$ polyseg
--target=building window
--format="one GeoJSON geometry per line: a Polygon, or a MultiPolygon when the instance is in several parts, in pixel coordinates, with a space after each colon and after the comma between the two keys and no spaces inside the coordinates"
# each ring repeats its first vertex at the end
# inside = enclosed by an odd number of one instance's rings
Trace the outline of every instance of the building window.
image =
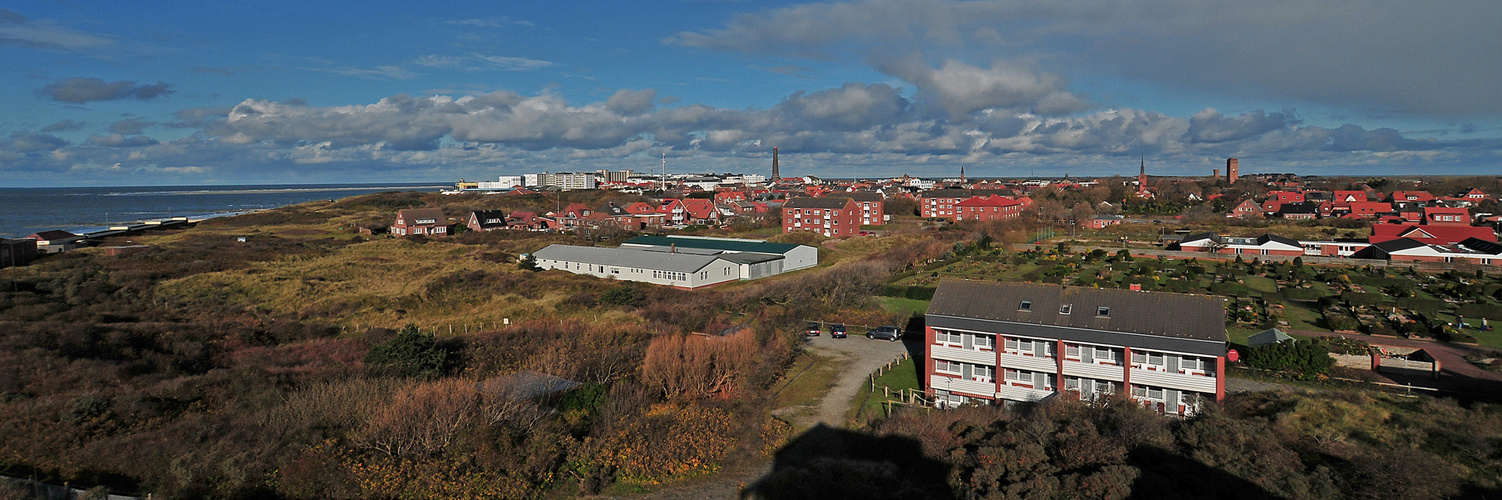
{"type": "Polygon", "coordinates": [[[1066,357],[1079,359],[1081,355],[1080,347],[1076,345],[1066,345],[1066,357]]]}
{"type": "Polygon", "coordinates": [[[994,337],[987,335],[974,335],[974,347],[978,349],[994,349],[994,337]]]}
{"type": "Polygon", "coordinates": [[[1072,308],[1072,304],[1062,304],[1059,310],[1059,314],[1064,315],[1070,315],[1072,308]]]}
{"type": "Polygon", "coordinates": [[[1080,379],[1075,377],[1065,377],[1064,382],[1064,386],[1066,390],[1079,391],[1081,387],[1080,379]]]}
{"type": "Polygon", "coordinates": [[[1097,307],[1097,317],[1109,317],[1110,311],[1110,307],[1097,307]]]}
{"type": "Polygon", "coordinates": [[[1183,357],[1180,364],[1181,370],[1188,371],[1196,371],[1205,369],[1205,364],[1203,359],[1195,357],[1183,357]]]}
{"type": "Polygon", "coordinates": [[[1030,311],[1032,305],[1030,301],[1021,301],[1019,307],[1019,311],[1030,311]]]}
{"type": "Polygon", "coordinates": [[[1093,350],[1093,357],[1098,362],[1104,361],[1107,362],[1115,362],[1115,358],[1114,351],[1108,348],[1095,347],[1093,350]]]}
{"type": "Polygon", "coordinates": [[[993,377],[995,368],[987,365],[973,365],[972,370],[972,379],[980,381],[990,381],[993,377]]]}
{"type": "Polygon", "coordinates": [[[1018,340],[1013,338],[1006,338],[1004,345],[1005,345],[1005,350],[1009,352],[1014,352],[1018,350],[1018,340]]]}
{"type": "Polygon", "coordinates": [[[935,360],[935,371],[939,373],[958,375],[961,373],[961,368],[960,363],[943,360],[935,360]]]}

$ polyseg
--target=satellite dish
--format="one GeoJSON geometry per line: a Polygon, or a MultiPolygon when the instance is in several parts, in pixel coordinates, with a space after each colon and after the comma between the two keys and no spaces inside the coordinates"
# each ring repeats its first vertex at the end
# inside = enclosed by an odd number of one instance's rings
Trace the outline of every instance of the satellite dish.
{"type": "Polygon", "coordinates": [[[1234,362],[1239,361],[1239,353],[1236,349],[1232,349],[1228,351],[1226,356],[1229,361],[1234,362]]]}

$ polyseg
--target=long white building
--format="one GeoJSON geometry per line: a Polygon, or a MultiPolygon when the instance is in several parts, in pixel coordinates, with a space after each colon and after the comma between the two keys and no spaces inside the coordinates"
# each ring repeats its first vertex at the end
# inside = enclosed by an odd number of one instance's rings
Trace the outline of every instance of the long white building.
{"type": "Polygon", "coordinates": [[[635,238],[617,248],[551,245],[534,253],[536,264],[543,269],[556,269],[603,278],[642,282],[688,289],[695,289],[732,281],[756,279],[817,265],[817,249],[804,245],[778,244],[752,240],[669,236],[635,238]]]}

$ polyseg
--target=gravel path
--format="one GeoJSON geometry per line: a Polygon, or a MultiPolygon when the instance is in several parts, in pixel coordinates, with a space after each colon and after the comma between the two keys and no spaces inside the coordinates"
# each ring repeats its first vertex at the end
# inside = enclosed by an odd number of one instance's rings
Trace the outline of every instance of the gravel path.
{"type": "Polygon", "coordinates": [[[870,340],[863,337],[863,332],[850,332],[850,339],[831,339],[827,334],[809,339],[809,349],[821,355],[831,357],[832,361],[843,365],[838,378],[824,397],[816,413],[795,419],[793,423],[800,429],[805,429],[819,423],[842,429],[847,423],[845,416],[851,408],[851,403],[862,387],[868,383],[868,375],[880,367],[907,352],[921,348],[921,342],[870,340]]]}

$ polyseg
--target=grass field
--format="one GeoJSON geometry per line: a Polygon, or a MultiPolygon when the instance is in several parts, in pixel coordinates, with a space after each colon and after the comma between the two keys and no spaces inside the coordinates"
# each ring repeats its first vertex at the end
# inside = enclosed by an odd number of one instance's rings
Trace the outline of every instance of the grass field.
{"type": "Polygon", "coordinates": [[[878,297],[878,299],[885,310],[898,314],[905,318],[924,314],[929,307],[930,301],[904,298],[890,297],[878,297]]]}
{"type": "Polygon", "coordinates": [[[884,395],[882,388],[886,386],[891,393],[890,399],[895,400],[899,398],[894,394],[900,390],[916,390],[920,388],[916,364],[914,358],[908,358],[896,364],[892,369],[887,371],[876,379],[875,384],[876,388],[873,393],[870,385],[865,386],[852,400],[850,413],[846,415],[847,419],[869,420],[873,418],[885,416],[883,405],[890,398],[884,395]]]}
{"type": "MultiPolygon", "coordinates": [[[[806,415],[816,412],[822,399],[836,380],[838,372],[844,366],[833,358],[805,352],[798,356],[777,386],[776,401],[775,408],[796,408],[792,415],[806,415]]],[[[792,416],[784,414],[784,418],[792,416]]]]}

